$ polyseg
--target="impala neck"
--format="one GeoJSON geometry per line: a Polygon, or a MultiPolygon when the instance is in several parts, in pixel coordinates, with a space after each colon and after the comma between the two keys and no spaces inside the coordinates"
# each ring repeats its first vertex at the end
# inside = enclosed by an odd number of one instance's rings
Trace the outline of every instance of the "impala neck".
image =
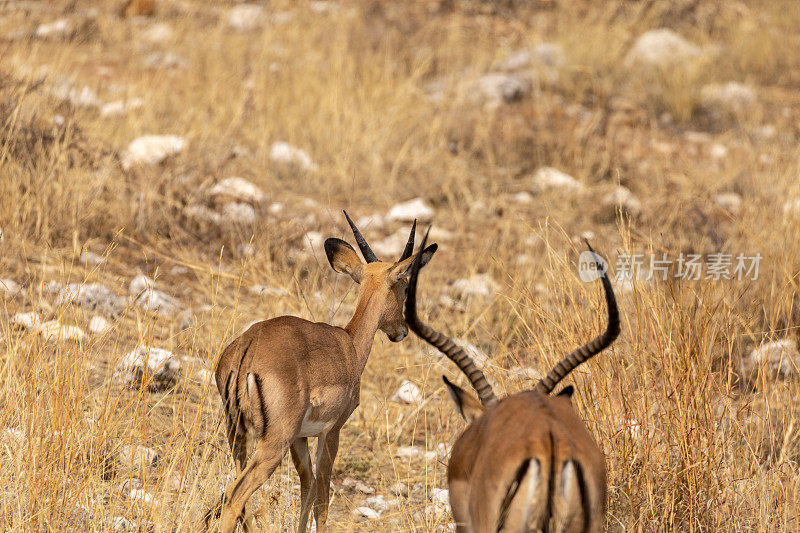
{"type": "Polygon", "coordinates": [[[363,373],[373,343],[375,334],[378,330],[383,304],[382,300],[376,293],[376,287],[371,287],[369,283],[362,285],[361,292],[354,315],[344,329],[351,336],[359,361],[360,369],[363,373]]]}

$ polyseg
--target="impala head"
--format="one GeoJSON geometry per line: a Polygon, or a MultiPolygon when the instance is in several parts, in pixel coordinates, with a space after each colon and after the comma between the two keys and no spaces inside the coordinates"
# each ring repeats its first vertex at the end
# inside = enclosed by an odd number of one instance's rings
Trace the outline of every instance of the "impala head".
{"type": "Polygon", "coordinates": [[[398,262],[385,262],[379,260],[346,212],[345,216],[352,230],[365,261],[361,260],[351,245],[341,239],[331,238],[326,240],[324,246],[329,262],[335,271],[347,274],[360,286],[359,302],[364,305],[375,298],[380,299],[381,304],[378,308],[381,314],[379,318],[379,329],[385,333],[391,341],[398,342],[404,339],[409,332],[403,316],[403,305],[408,287],[408,281],[415,258],[419,255],[421,267],[427,264],[437,249],[437,244],[433,244],[413,255],[416,220],[412,227],[408,241],[398,262]]]}

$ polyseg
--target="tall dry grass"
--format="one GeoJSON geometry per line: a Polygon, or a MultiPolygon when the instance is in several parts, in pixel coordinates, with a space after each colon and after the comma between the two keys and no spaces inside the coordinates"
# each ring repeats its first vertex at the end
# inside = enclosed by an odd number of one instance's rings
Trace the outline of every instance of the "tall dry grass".
{"type": "MultiPolygon", "coordinates": [[[[577,385],[576,407],[607,455],[610,489],[608,528],[612,531],[792,531],[798,529],[798,380],[742,375],[739,361],[764,339],[797,338],[798,220],[781,212],[782,202],[797,197],[798,61],[794,47],[800,12],[796,2],[572,2],[527,8],[471,2],[339,2],[337,11],[318,13],[310,5],[273,1],[268,14],[292,13],[286,22],[266,21],[263,31],[235,33],[226,26],[228,3],[164,1],[157,20],[169,24],[175,35],[164,45],[145,44],[140,35],[153,21],[119,20],[103,2],[3,6],[0,29],[5,36],[63,16],[95,21],[65,41],[20,38],[0,43],[0,217],[0,276],[23,283],[23,295],[1,300],[0,526],[4,531],[114,531],[114,516],[157,531],[190,530],[231,479],[233,468],[222,431],[217,392],[195,372],[213,366],[221,348],[253,319],[288,314],[345,324],[356,292],[317,258],[295,254],[306,231],[345,236],[341,207],[361,215],[382,212],[398,201],[422,195],[436,210],[435,225],[453,232],[425,273],[421,291],[425,319],[488,353],[487,370],[498,390],[509,394],[533,385],[532,376],[604,327],[600,289],[577,280],[578,236],[591,229],[596,247],[614,262],[620,253],[762,253],[761,276],[755,281],[617,283],[624,332],[615,346],[569,379],[577,385]],[[113,320],[113,330],[80,343],[48,341],[11,324],[13,314],[28,311],[84,328],[94,311],[57,304],[40,286],[45,282],[102,282],[120,295],[141,271],[192,310],[193,326],[183,330],[182,318],[153,317],[133,307],[113,320]],[[566,57],[557,85],[538,87],[520,103],[489,109],[471,103],[464,84],[519,48],[543,42],[562,43],[566,57]],[[184,215],[184,206],[201,201],[209,184],[233,175],[248,178],[285,206],[281,216],[262,215],[253,228],[216,229],[198,226],[184,215]],[[624,56],[638,34],[666,25],[701,45],[721,45],[717,59],[636,79],[623,66],[624,56]],[[124,354],[139,344],[159,346],[189,358],[177,386],[154,394],[146,381],[127,389],[113,383],[113,370],[124,354]],[[91,87],[107,100],[137,96],[146,100],[143,109],[114,120],[62,102],[49,92],[61,75],[91,87]],[[717,120],[705,115],[698,98],[702,84],[731,80],[757,85],[759,102],[749,114],[717,120]],[[159,167],[123,171],[119,154],[133,138],[152,132],[187,136],[190,148],[159,167]],[[497,296],[456,311],[438,303],[449,282],[485,271],[502,285],[497,296]],[[561,168],[589,187],[581,194],[542,193],[522,205],[508,195],[531,188],[529,173],[544,164],[561,168]],[[270,144],[281,139],[307,150],[320,168],[309,176],[280,172],[269,161],[270,144]],[[643,201],[641,213],[619,213],[599,200],[620,182],[643,201]],[[125,444],[145,445],[159,452],[155,467],[132,471],[118,461],[125,444]],[[158,50],[177,52],[190,63],[186,69],[144,68],[143,57],[158,50]],[[720,192],[736,192],[744,201],[735,214],[713,203],[720,192]],[[246,290],[255,283],[284,288],[287,295],[259,297],[246,290]],[[85,248],[107,256],[103,266],[86,266],[76,259],[85,248]],[[425,93],[432,81],[454,94],[434,104],[425,93]],[[714,142],[729,148],[721,161],[708,155],[714,142]],[[148,504],[130,496],[137,486],[154,498],[148,504]],[[775,137],[758,134],[764,124],[775,125],[775,137]]],[[[456,375],[455,369],[414,339],[392,345],[379,333],[363,379],[361,405],[343,431],[330,522],[335,531],[439,531],[451,523],[448,513],[430,502],[434,488],[445,488],[445,463],[398,459],[396,448],[413,444],[428,450],[453,442],[463,426],[440,387],[440,374],[456,375]],[[349,476],[392,498],[392,485],[405,484],[412,494],[377,519],[360,523],[349,514],[367,496],[341,485],[349,476]],[[419,384],[426,398],[420,407],[401,406],[388,400],[404,378],[419,384]]],[[[252,502],[262,530],[293,530],[300,490],[289,460],[252,502]]],[[[381,239],[396,228],[368,233],[381,239]]]]}

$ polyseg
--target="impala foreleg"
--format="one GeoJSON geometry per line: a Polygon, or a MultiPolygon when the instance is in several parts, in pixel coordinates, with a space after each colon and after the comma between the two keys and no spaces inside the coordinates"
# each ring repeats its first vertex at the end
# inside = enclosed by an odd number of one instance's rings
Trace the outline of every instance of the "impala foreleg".
{"type": "Polygon", "coordinates": [[[316,487],[315,480],[312,469],[312,464],[308,448],[308,439],[305,437],[300,437],[293,442],[291,446],[291,454],[293,462],[300,478],[301,486],[301,504],[300,519],[298,529],[298,533],[305,533],[307,528],[309,515],[314,501],[316,497],[316,487]]]}
{"type": "Polygon", "coordinates": [[[323,533],[326,529],[326,522],[328,510],[330,489],[330,480],[334,462],[338,452],[339,438],[339,428],[334,428],[325,436],[318,437],[317,454],[317,483],[316,487],[317,491],[316,500],[314,506],[314,513],[316,521],[317,533],[323,533]]]}

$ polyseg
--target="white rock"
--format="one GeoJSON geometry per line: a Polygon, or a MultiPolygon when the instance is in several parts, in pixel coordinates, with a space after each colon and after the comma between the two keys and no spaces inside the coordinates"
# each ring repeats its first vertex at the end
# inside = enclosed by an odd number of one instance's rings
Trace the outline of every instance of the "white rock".
{"type": "Polygon", "coordinates": [[[390,401],[402,404],[411,405],[419,405],[423,400],[423,395],[419,388],[413,383],[405,379],[402,383],[390,400],[390,401]]]}
{"type": "Polygon", "coordinates": [[[174,298],[161,291],[154,289],[145,289],[138,298],[135,299],[135,304],[142,309],[151,313],[158,313],[164,315],[175,315],[183,309],[182,305],[174,298]]]}
{"type": "Polygon", "coordinates": [[[498,70],[512,71],[516,71],[533,68],[538,66],[553,67],[560,67],[564,65],[566,61],[563,47],[555,43],[542,43],[530,49],[525,49],[515,52],[497,65],[498,70]]]}
{"type": "Polygon", "coordinates": [[[416,219],[419,224],[426,224],[433,220],[435,213],[433,209],[421,198],[414,198],[414,199],[394,205],[390,210],[386,218],[390,221],[395,222],[412,222],[416,219]]]}
{"type": "Polygon", "coordinates": [[[85,265],[100,265],[105,262],[105,258],[94,253],[90,251],[85,250],[80,254],[79,261],[85,265]]]}
{"type": "Polygon", "coordinates": [[[46,282],[42,282],[41,287],[42,293],[49,295],[57,295],[64,289],[64,285],[54,280],[51,280],[46,282]]]}
{"type": "Polygon", "coordinates": [[[742,197],[738,194],[734,192],[724,192],[714,196],[714,202],[721,207],[727,210],[733,214],[737,214],[741,211],[742,201],[742,197]]]}
{"type": "Polygon", "coordinates": [[[135,166],[150,166],[159,164],[169,157],[180,153],[187,147],[187,141],[182,137],[174,135],[146,135],[138,138],[131,142],[122,157],[122,164],[125,169],[129,169],[135,166]]]}
{"type": "Polygon", "coordinates": [[[389,505],[384,496],[380,494],[379,495],[373,496],[367,498],[363,501],[363,505],[370,508],[375,510],[380,513],[382,513],[388,509],[389,505]]]}
{"type": "Polygon", "coordinates": [[[217,225],[223,225],[224,221],[222,215],[204,205],[195,204],[191,205],[188,205],[184,210],[185,215],[189,218],[201,223],[209,223],[217,225]]]}
{"type": "Polygon", "coordinates": [[[89,320],[88,328],[91,333],[97,334],[101,334],[107,331],[111,326],[110,322],[102,316],[96,315],[89,320]]]}
{"type": "Polygon", "coordinates": [[[230,198],[238,201],[257,204],[265,200],[266,196],[260,188],[251,182],[241,177],[230,177],[221,181],[209,190],[209,195],[213,197],[219,197],[230,198]]]}
{"type": "Polygon", "coordinates": [[[489,358],[482,350],[475,345],[461,338],[453,339],[475,363],[477,367],[481,369],[485,368],[489,358]]]}
{"type": "MultiPolygon", "coordinates": [[[[794,198],[796,199],[789,200],[785,202],[782,207],[783,214],[786,216],[791,216],[795,217],[800,216],[800,198],[794,198]]],[[[0,290],[2,287],[2,281],[0,281],[0,290]]]]}
{"type": "Polygon", "coordinates": [[[314,231],[308,231],[302,238],[302,243],[304,251],[317,257],[318,259],[327,257],[326,256],[324,248],[325,235],[320,232],[314,231]]]}
{"type": "Polygon", "coordinates": [[[701,88],[700,96],[701,104],[705,107],[713,111],[735,114],[741,114],[751,109],[756,101],[756,96],[754,90],[749,86],[736,82],[731,81],[725,84],[710,84],[701,88]]]}
{"type": "Polygon", "coordinates": [[[669,66],[699,57],[702,52],[701,48],[691,43],[671,30],[663,28],[661,29],[651,30],[641,35],[636,41],[626,57],[625,62],[627,66],[653,66],[662,67],[669,66]]]}
{"type": "Polygon", "coordinates": [[[355,485],[355,489],[360,492],[364,494],[371,494],[375,492],[375,489],[364,483],[360,481],[358,481],[355,485]]]}
{"type": "Polygon", "coordinates": [[[0,279],[0,296],[7,298],[11,298],[15,297],[20,294],[21,290],[20,284],[13,280],[9,279],[0,279]]]}
{"type": "Polygon", "coordinates": [[[155,52],[145,57],[142,64],[147,68],[154,69],[181,69],[189,66],[189,61],[184,57],[172,52],[155,52]]]}
{"type": "Polygon", "coordinates": [[[222,218],[228,225],[238,225],[247,226],[255,224],[258,218],[257,213],[253,206],[247,203],[237,202],[232,202],[224,205],[222,209],[222,218]]]}
{"type": "Polygon", "coordinates": [[[720,143],[713,143],[709,148],[709,155],[711,159],[718,162],[724,160],[728,154],[728,150],[726,146],[720,143]]]}
{"type": "Polygon", "coordinates": [[[317,166],[306,152],[285,142],[275,142],[271,145],[270,154],[270,158],[273,163],[278,165],[297,168],[304,171],[312,171],[317,170],[317,166]]]}
{"type": "Polygon", "coordinates": [[[510,103],[520,100],[530,92],[532,84],[528,79],[516,74],[494,73],[490,73],[480,77],[475,84],[470,92],[470,97],[474,100],[479,101],[483,101],[496,104],[502,102],[510,103]]]}
{"type": "Polygon", "coordinates": [[[122,533],[133,532],[138,530],[138,525],[134,522],[128,520],[127,518],[119,516],[111,518],[111,524],[112,530],[116,533],[122,533]]]}
{"type": "Polygon", "coordinates": [[[87,86],[80,88],[75,87],[69,79],[62,78],[53,86],[52,91],[54,96],[70,103],[76,107],[99,107],[103,104],[94,90],[87,86]]]}
{"type": "Polygon", "coordinates": [[[530,193],[525,191],[521,191],[511,196],[511,200],[516,203],[523,204],[530,204],[534,202],[534,197],[530,193]]]}
{"type": "Polygon", "coordinates": [[[36,327],[36,332],[46,339],[58,342],[65,341],[82,341],[86,340],[87,336],[81,329],[76,326],[63,325],[54,320],[43,323],[36,327]]]}
{"type": "Polygon", "coordinates": [[[155,283],[152,279],[147,276],[143,275],[138,275],[130,282],[129,287],[129,292],[132,296],[137,297],[141,295],[144,291],[156,288],[155,287],[155,283]]]}
{"type": "Polygon", "coordinates": [[[267,210],[270,215],[274,216],[278,216],[282,214],[285,208],[284,204],[279,202],[275,202],[270,205],[267,210]]]}
{"type": "Polygon", "coordinates": [[[604,197],[603,202],[605,205],[617,208],[622,208],[629,213],[635,215],[641,211],[641,202],[626,186],[618,185],[604,197]]]}
{"type": "Polygon", "coordinates": [[[152,501],[153,497],[151,494],[142,489],[132,489],[129,494],[129,498],[132,500],[141,502],[145,504],[148,504],[152,501]]]}
{"type": "Polygon", "coordinates": [[[140,109],[144,104],[144,100],[140,98],[133,98],[128,100],[119,100],[106,103],[100,107],[100,115],[103,117],[107,117],[122,116],[133,110],[140,109]]]}
{"type": "Polygon", "coordinates": [[[235,30],[244,32],[254,30],[258,28],[264,24],[264,10],[262,6],[257,4],[240,4],[231,8],[228,15],[228,26],[235,30]]]}
{"type": "Polygon", "coordinates": [[[408,486],[399,482],[392,485],[390,489],[393,494],[398,497],[407,498],[409,494],[408,486]]]}
{"type": "Polygon", "coordinates": [[[491,298],[500,288],[499,284],[487,273],[482,273],[473,275],[468,278],[456,280],[451,286],[451,290],[454,295],[461,299],[467,299],[476,297],[483,298],[491,298]]]}
{"type": "Polygon", "coordinates": [[[17,325],[26,329],[32,329],[36,327],[42,323],[41,317],[37,313],[33,312],[26,313],[16,313],[12,318],[12,322],[17,325]]]}
{"type": "Polygon", "coordinates": [[[761,367],[771,377],[785,378],[796,375],[800,369],[800,355],[795,341],[791,339],[784,339],[779,341],[765,342],[753,350],[748,357],[742,361],[743,370],[747,373],[756,373],[761,367]]]}
{"type": "Polygon", "coordinates": [[[426,463],[430,463],[436,460],[437,456],[436,451],[428,451],[416,446],[401,446],[395,451],[395,456],[401,459],[406,459],[414,461],[423,461],[426,463]]]}
{"type": "Polygon", "coordinates": [[[118,459],[122,466],[133,470],[137,470],[150,468],[154,466],[158,457],[157,452],[151,448],[137,445],[124,445],[121,451],[118,459]]]}
{"type": "Polygon", "coordinates": [[[156,391],[168,388],[175,384],[181,368],[180,360],[174,357],[171,351],[152,347],[139,346],[132,351],[128,353],[116,367],[114,373],[114,378],[117,383],[136,387],[144,380],[153,379],[148,385],[150,389],[156,391]]]}
{"type": "Polygon", "coordinates": [[[154,23],[142,32],[140,36],[143,40],[153,44],[162,44],[172,39],[174,33],[171,27],[165,23],[154,23]]]}
{"type": "Polygon", "coordinates": [[[54,39],[63,38],[67,36],[71,30],[72,26],[68,19],[59,19],[49,23],[39,25],[35,31],[35,36],[44,39],[54,39]]]}
{"type": "Polygon", "coordinates": [[[210,370],[205,368],[200,368],[196,373],[196,378],[200,383],[204,384],[209,383],[213,386],[216,386],[215,376],[214,372],[210,370]]]}
{"type": "Polygon", "coordinates": [[[351,514],[355,519],[360,520],[364,520],[375,519],[380,517],[380,513],[375,510],[368,507],[362,506],[354,509],[351,514]]]}
{"type": "Polygon", "coordinates": [[[74,283],[62,288],[54,304],[58,306],[69,304],[76,304],[90,310],[96,310],[102,313],[112,315],[120,314],[126,305],[126,301],[120,298],[104,285],[96,283],[90,284],[82,284],[74,283]]]}
{"type": "Polygon", "coordinates": [[[449,505],[449,489],[433,488],[431,494],[431,502],[447,505],[449,505]]]}
{"type": "Polygon", "coordinates": [[[357,219],[355,223],[358,228],[363,232],[370,230],[382,230],[385,226],[385,222],[383,217],[379,214],[375,214],[371,215],[363,216],[357,219]]]}
{"type": "Polygon", "coordinates": [[[450,454],[451,448],[447,444],[443,443],[439,443],[435,450],[437,457],[440,461],[446,461],[450,454]]]}
{"type": "Polygon", "coordinates": [[[379,241],[372,243],[371,247],[375,253],[380,258],[384,258],[388,260],[391,258],[399,258],[400,254],[403,252],[408,239],[409,234],[407,228],[401,228],[388,237],[379,241]]]}
{"type": "Polygon", "coordinates": [[[552,167],[541,167],[533,174],[533,183],[535,190],[540,192],[550,190],[557,189],[576,192],[582,191],[585,187],[577,180],[571,176],[552,167]]]}

